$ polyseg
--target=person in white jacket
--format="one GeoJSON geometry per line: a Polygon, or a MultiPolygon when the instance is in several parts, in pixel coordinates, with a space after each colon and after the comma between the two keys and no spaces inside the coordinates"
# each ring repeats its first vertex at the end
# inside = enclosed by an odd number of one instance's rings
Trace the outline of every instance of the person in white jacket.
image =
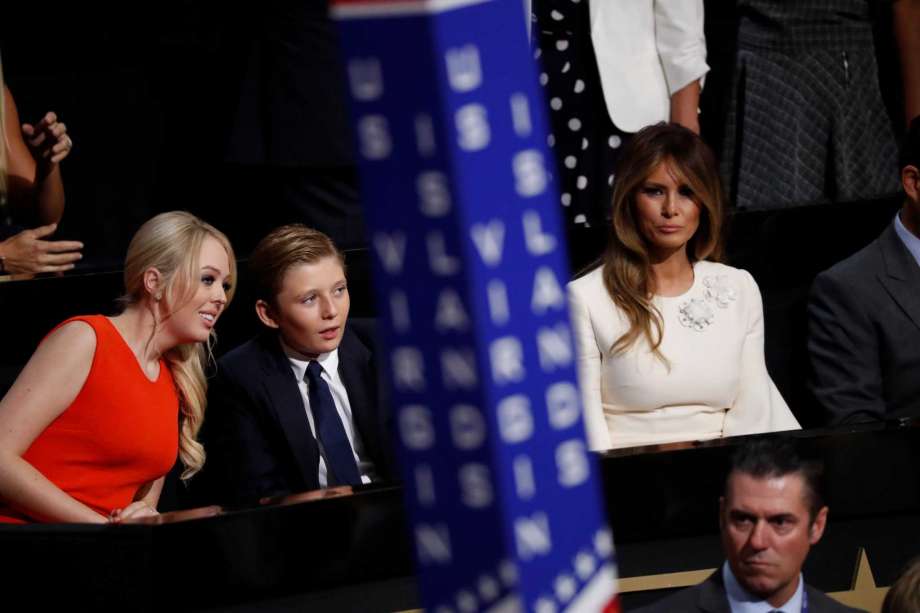
{"type": "Polygon", "coordinates": [[[606,107],[613,124],[625,132],[633,133],[645,126],[662,121],[676,122],[699,134],[698,105],[703,78],[709,68],[706,62],[706,46],[703,29],[704,17],[702,0],[605,0],[589,2],[592,41],[595,52],[606,107]]]}
{"type": "Polygon", "coordinates": [[[558,163],[562,206],[567,226],[573,270],[577,270],[596,259],[603,249],[616,157],[629,136],[645,126],[662,121],[673,121],[699,133],[698,104],[703,78],[707,71],[702,0],[600,0],[576,2],[569,0],[534,0],[534,35],[542,68],[540,79],[547,95],[552,133],[550,138],[558,163]]]}
{"type": "Polygon", "coordinates": [[[722,244],[723,206],[717,167],[713,153],[698,136],[682,126],[663,123],[641,129],[622,151],[613,201],[611,239],[600,266],[569,284],[570,309],[576,342],[579,381],[582,391],[589,446],[594,450],[717,438],[727,436],[796,429],[800,427],[768,374],[765,362],[762,300],[756,283],[748,272],[718,263],[722,244]]]}

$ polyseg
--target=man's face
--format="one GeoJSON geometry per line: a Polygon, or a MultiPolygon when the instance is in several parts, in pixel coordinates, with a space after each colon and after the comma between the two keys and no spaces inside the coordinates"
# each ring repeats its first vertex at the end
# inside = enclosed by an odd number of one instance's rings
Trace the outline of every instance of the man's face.
{"type": "Polygon", "coordinates": [[[256,306],[258,315],[266,325],[278,329],[285,343],[302,354],[311,357],[334,350],[341,341],[349,311],[350,301],[344,271],[338,259],[330,256],[313,263],[296,264],[285,272],[280,290],[275,299],[276,305],[270,306],[260,300],[256,306]]]}
{"type": "Polygon", "coordinates": [[[732,472],[727,483],[726,495],[720,502],[720,525],[724,552],[735,577],[747,591],[768,601],[773,606],[783,605],[796,591],[799,572],[811,546],[821,538],[826,521],[827,507],[821,509],[812,523],[810,519],[803,478],[799,472],[777,477],[758,478],[744,473],[732,472]]]}

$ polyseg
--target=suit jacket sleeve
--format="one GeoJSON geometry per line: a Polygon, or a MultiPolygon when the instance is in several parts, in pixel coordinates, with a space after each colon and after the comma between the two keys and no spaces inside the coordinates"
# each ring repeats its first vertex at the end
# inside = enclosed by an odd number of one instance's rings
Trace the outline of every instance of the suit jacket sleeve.
{"type": "Polygon", "coordinates": [[[581,390],[585,425],[589,448],[593,450],[608,450],[611,446],[609,433],[603,414],[601,394],[601,355],[597,339],[594,333],[588,306],[575,288],[570,284],[568,290],[570,313],[575,339],[576,353],[576,362],[579,385],[581,390]]]}
{"type": "Polygon", "coordinates": [[[277,454],[283,452],[268,433],[268,417],[255,399],[226,366],[220,366],[216,377],[209,386],[209,398],[206,448],[208,463],[212,465],[211,476],[215,492],[221,502],[252,502],[264,496],[291,494],[290,484],[282,477],[283,469],[279,464],[277,454]]]}
{"type": "Polygon", "coordinates": [[[798,429],[801,427],[773,382],[767,370],[764,351],[764,330],[762,298],[756,283],[749,273],[742,271],[743,298],[748,314],[748,322],[742,349],[739,388],[735,401],[726,414],[723,430],[723,436],[731,436],[798,429]]]}
{"type": "Polygon", "coordinates": [[[702,79],[709,69],[706,63],[706,47],[703,26],[703,0],[655,0],[655,32],[656,44],[670,95],[696,80],[702,79]]]}
{"type": "Polygon", "coordinates": [[[822,273],[816,279],[812,289],[808,307],[809,329],[808,348],[812,366],[811,389],[826,412],[831,425],[882,419],[885,413],[877,337],[867,310],[860,305],[859,295],[831,274],[822,273]]]}
{"type": "Polygon", "coordinates": [[[866,610],[850,607],[832,598],[821,591],[806,584],[805,589],[808,595],[808,600],[809,610],[813,610],[816,613],[867,613],[866,610]]]}

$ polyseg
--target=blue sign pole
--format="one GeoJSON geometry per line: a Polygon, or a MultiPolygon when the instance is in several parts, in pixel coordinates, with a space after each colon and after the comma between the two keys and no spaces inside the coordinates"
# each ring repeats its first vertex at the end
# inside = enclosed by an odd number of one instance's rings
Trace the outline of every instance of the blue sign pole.
{"type": "Polygon", "coordinates": [[[616,577],[611,536],[604,519],[595,458],[587,451],[565,293],[568,271],[558,209],[558,193],[547,169],[552,163],[546,144],[545,116],[527,40],[521,0],[332,0],[332,15],[339,20],[367,219],[374,257],[375,284],[400,444],[422,596],[426,609],[440,613],[525,610],[539,612],[616,610],[616,577]]]}

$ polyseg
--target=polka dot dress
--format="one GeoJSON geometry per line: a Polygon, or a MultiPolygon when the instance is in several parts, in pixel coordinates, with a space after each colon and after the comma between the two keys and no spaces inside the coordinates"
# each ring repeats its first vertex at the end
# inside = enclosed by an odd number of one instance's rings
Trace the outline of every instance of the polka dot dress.
{"type": "Polygon", "coordinates": [[[585,268],[600,255],[606,242],[614,166],[617,155],[628,135],[615,127],[611,122],[605,105],[590,35],[588,0],[533,0],[533,34],[535,45],[534,54],[541,68],[539,80],[547,100],[551,134],[547,140],[557,160],[560,199],[568,238],[572,272],[585,268]]]}

